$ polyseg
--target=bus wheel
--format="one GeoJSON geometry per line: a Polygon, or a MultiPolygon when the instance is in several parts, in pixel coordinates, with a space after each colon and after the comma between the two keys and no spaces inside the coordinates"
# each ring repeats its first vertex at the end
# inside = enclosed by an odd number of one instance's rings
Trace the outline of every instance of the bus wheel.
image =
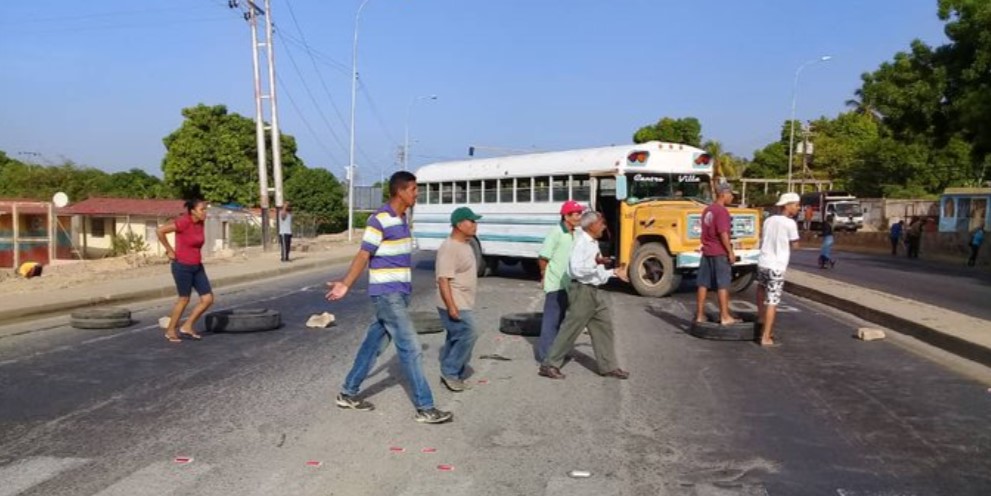
{"type": "Polygon", "coordinates": [[[729,292],[738,293],[745,291],[756,279],[756,270],[755,266],[749,266],[747,267],[734,267],[732,271],[732,279],[729,292]]]}
{"type": "Polygon", "coordinates": [[[489,260],[493,257],[487,257],[483,255],[478,239],[473,237],[468,241],[474,254],[476,263],[476,271],[477,277],[485,277],[492,274],[496,266],[489,260]]]}
{"type": "Polygon", "coordinates": [[[526,274],[532,278],[540,278],[540,268],[537,259],[522,259],[521,261],[522,267],[526,274]]]}
{"type": "Polygon", "coordinates": [[[630,281],[637,293],[644,296],[657,297],[667,296],[677,290],[681,281],[681,275],[675,272],[675,265],[674,260],[664,245],[660,243],[654,242],[641,245],[634,253],[629,271],[630,281]]]}

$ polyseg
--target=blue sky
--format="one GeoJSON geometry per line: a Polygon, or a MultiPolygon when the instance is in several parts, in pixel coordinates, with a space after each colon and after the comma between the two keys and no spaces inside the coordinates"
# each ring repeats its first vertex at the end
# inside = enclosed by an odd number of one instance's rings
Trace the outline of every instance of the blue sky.
{"type": "MultiPolygon", "coordinates": [[[[936,14],[936,0],[499,0],[370,0],[362,16],[358,63],[362,82],[357,117],[358,166],[363,183],[391,170],[404,134],[407,106],[414,96],[437,94],[437,101],[419,101],[411,116],[411,168],[433,161],[466,157],[468,145],[513,149],[552,150],[627,143],[636,129],[663,116],[694,116],[702,120],[704,137],[721,140],[730,151],[747,156],[775,138],[789,113],[794,70],[804,61],[829,53],[834,60],[807,68],[799,85],[798,118],[837,114],[859,84],[859,76],[907,47],[914,37],[936,45],[946,40],[936,14]]],[[[19,159],[18,152],[40,152],[39,162],[57,162],[63,157],[112,172],[138,167],[159,175],[164,148],[161,139],[181,124],[180,108],[201,103],[226,105],[232,111],[253,117],[249,28],[225,0],[172,0],[168,2],[35,0],[5,3],[0,29],[0,149],[19,159]]],[[[276,37],[281,127],[298,139],[300,155],[310,167],[325,167],[340,176],[347,161],[350,53],[354,15],[361,0],[272,0],[272,16],[284,38],[276,37]],[[319,54],[313,63],[303,48],[285,39],[306,41],[319,54]],[[289,15],[289,1],[301,30],[289,15]]]]}

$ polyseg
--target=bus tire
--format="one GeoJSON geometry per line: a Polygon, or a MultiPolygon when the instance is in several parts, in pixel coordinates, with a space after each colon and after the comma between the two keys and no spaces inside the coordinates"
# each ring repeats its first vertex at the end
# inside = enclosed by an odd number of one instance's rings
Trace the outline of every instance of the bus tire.
{"type": "Polygon", "coordinates": [[[734,267],[732,273],[732,280],[729,290],[733,293],[740,293],[746,290],[756,279],[756,266],[746,266],[742,267],[734,267]]]}
{"type": "Polygon", "coordinates": [[[658,242],[651,242],[640,245],[634,252],[629,270],[629,277],[632,285],[639,295],[651,297],[661,297],[669,295],[679,288],[681,281],[681,274],[676,273],[674,259],[663,244],[658,242]]]}
{"type": "Polygon", "coordinates": [[[540,277],[540,267],[537,259],[522,259],[521,261],[522,267],[525,272],[530,278],[537,279],[540,277]]]}
{"type": "Polygon", "coordinates": [[[476,236],[469,240],[469,244],[474,254],[476,265],[476,273],[477,277],[485,277],[491,274],[490,268],[487,262],[487,258],[483,255],[480,244],[476,236]]]}

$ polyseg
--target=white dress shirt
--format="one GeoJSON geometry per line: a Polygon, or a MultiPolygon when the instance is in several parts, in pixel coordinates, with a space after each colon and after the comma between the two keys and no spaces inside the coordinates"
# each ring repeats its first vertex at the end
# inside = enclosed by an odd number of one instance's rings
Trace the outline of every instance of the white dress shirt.
{"type": "Polygon", "coordinates": [[[612,270],[608,270],[596,261],[600,254],[598,242],[580,228],[575,228],[574,241],[569,263],[569,273],[572,279],[584,284],[599,286],[605,284],[616,273],[612,270]]]}

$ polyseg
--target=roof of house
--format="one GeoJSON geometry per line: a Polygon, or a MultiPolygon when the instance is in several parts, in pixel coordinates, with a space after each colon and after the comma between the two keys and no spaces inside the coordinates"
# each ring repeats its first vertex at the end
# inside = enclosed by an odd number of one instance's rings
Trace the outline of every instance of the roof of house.
{"type": "Polygon", "coordinates": [[[82,215],[124,215],[170,217],[183,213],[184,209],[184,201],[179,200],[106,198],[89,198],[60,210],[61,214],[82,215]]]}

